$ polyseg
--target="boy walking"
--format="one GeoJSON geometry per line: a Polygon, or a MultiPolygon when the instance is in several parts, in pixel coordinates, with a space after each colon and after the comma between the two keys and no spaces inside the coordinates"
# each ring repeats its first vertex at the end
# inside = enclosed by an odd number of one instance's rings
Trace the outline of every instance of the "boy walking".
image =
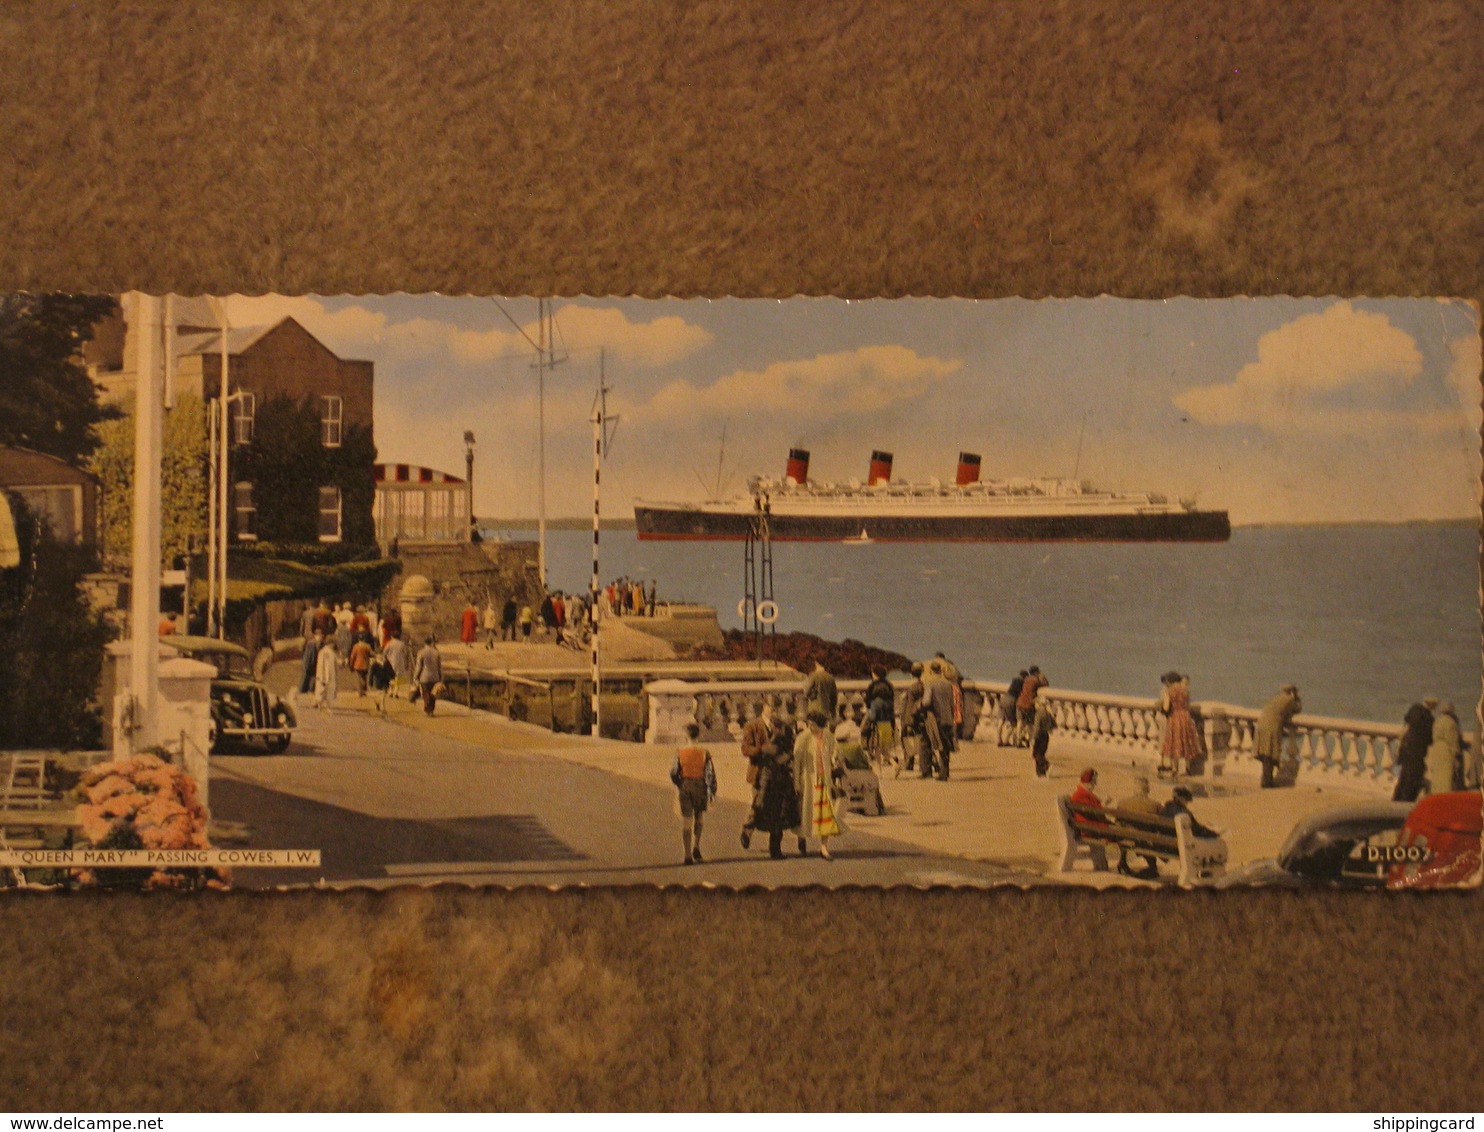
{"type": "Polygon", "coordinates": [[[699,733],[699,726],[692,722],[686,728],[689,743],[680,749],[672,765],[670,777],[677,789],[679,806],[682,819],[682,839],[685,853],[683,864],[688,865],[703,860],[700,844],[704,812],[715,795],[717,786],[712,760],[708,751],[696,744],[699,733]]]}

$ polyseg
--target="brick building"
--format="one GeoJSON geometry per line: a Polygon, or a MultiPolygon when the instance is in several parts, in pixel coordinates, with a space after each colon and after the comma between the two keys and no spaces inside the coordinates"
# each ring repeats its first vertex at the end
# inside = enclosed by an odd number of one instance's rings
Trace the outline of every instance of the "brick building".
{"type": "MultiPolygon", "coordinates": [[[[371,361],[341,359],[290,316],[270,326],[227,330],[228,406],[226,432],[229,442],[228,519],[231,536],[239,542],[374,544],[374,365],[371,361]]],[[[220,402],[222,337],[204,300],[176,299],[173,333],[173,388],[178,393],[193,393],[209,403],[220,402]]],[[[135,387],[137,345],[131,323],[131,296],[124,296],[118,316],[99,325],[83,356],[108,399],[125,400],[135,387]]]]}

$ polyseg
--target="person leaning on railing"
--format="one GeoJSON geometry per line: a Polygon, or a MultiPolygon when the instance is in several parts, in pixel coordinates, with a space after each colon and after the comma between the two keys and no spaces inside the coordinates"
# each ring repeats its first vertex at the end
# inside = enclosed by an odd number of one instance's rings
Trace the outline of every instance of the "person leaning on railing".
{"type": "Polygon", "coordinates": [[[1295,716],[1302,711],[1302,703],[1297,686],[1288,683],[1264,706],[1258,720],[1254,741],[1254,755],[1262,764],[1261,787],[1270,788],[1276,785],[1274,776],[1282,758],[1283,735],[1295,716]]]}

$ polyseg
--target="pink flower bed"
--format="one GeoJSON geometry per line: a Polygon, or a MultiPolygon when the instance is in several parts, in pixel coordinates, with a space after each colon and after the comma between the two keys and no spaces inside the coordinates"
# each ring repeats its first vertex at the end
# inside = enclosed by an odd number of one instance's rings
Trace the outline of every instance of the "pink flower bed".
{"type": "MultiPolygon", "coordinates": [[[[83,838],[93,847],[137,845],[145,849],[185,849],[210,848],[207,832],[208,813],[201,802],[197,785],[183,770],[147,753],[95,766],[83,775],[78,786],[78,817],[83,838]]],[[[181,887],[189,874],[157,869],[146,882],[146,888],[181,887]]],[[[79,876],[80,883],[89,883],[89,874],[79,876]]]]}

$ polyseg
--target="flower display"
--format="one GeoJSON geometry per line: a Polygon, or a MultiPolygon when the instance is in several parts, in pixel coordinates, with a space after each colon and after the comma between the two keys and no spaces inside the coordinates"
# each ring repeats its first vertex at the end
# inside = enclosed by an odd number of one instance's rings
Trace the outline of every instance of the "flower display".
{"type": "MultiPolygon", "coordinates": [[[[194,849],[210,847],[207,833],[208,813],[201,801],[197,784],[184,770],[152,754],[141,754],[94,766],[81,777],[77,787],[79,824],[83,838],[94,848],[194,849]]],[[[145,889],[187,887],[195,870],[152,870],[143,881],[145,889]]],[[[102,884],[102,875],[90,869],[77,877],[78,884],[102,884]]]]}

